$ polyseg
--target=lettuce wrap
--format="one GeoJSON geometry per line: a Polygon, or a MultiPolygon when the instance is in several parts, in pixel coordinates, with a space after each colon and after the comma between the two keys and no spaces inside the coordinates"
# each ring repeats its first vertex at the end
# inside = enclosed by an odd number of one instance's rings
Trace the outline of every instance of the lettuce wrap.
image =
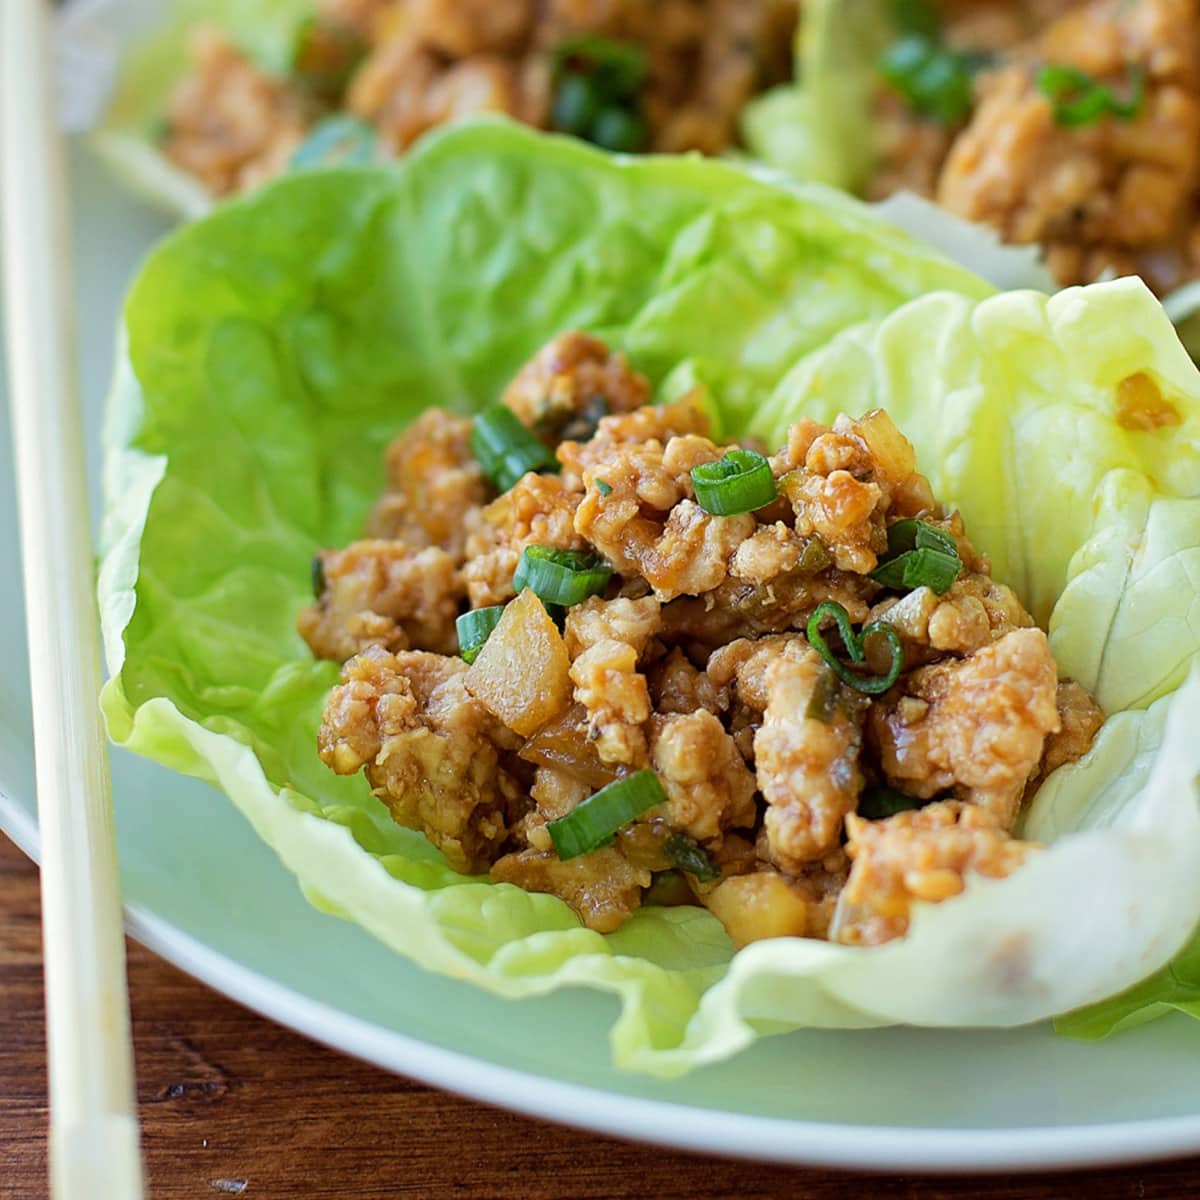
{"type": "Polygon", "coordinates": [[[285,72],[298,27],[313,11],[313,0],[169,0],[73,0],[58,17],[56,36],[60,75],[60,105],[66,127],[73,132],[87,132],[89,144],[131,191],[173,217],[196,218],[213,208],[213,198],[201,182],[166,158],[159,148],[169,97],[189,69],[188,35],[198,24],[222,28],[255,62],[272,73],[285,72]]]}
{"type": "MultiPolygon", "coordinates": [[[[794,84],[776,87],[752,101],[741,114],[742,133],[750,153],[759,160],[799,180],[823,182],[857,194],[864,191],[878,159],[873,97],[880,81],[880,62],[887,48],[906,31],[896,17],[913,16],[915,7],[890,0],[806,0],[795,43],[796,78],[794,84]]],[[[1001,287],[1033,287],[1052,292],[1058,286],[1043,264],[1039,245],[1006,246],[992,227],[959,217],[910,192],[901,191],[876,205],[882,216],[924,240],[1001,287]]],[[[1191,356],[1200,360],[1200,282],[1183,283],[1162,300],[1191,356]]]]}
{"type": "Polygon", "coordinates": [[[1192,671],[1200,636],[1200,378],[1157,303],[1135,279],[1047,295],[994,290],[841,195],[817,186],[781,188],[715,160],[617,158],[499,121],[437,133],[394,168],[350,168],[288,177],[173,234],[150,257],[129,293],[107,423],[101,607],[109,672],[102,705],[115,742],[222,788],[322,909],[355,921],[418,963],[513,998],[578,984],[616,993],[623,1007],[610,1036],[618,1065],[667,1076],[731,1055],[760,1035],[806,1026],[1018,1025],[1102,1000],[1163,968],[1200,917],[1199,675],[1192,671]],[[1048,630],[1062,671],[1090,688],[1110,716],[1089,755],[1049,777],[1028,814],[1025,834],[1051,844],[1007,880],[977,879],[952,903],[918,906],[908,938],[869,950],[795,938],[757,942],[736,953],[718,920],[697,907],[645,908],[607,937],[585,929],[560,899],[453,873],[420,834],[396,826],[361,777],[335,777],[319,762],[314,741],[322,704],[339,668],[312,660],[293,623],[309,594],[311,553],[353,539],[382,483],[382,448],[417,412],[434,403],[471,413],[489,402],[528,355],[558,331],[585,328],[624,350],[664,397],[701,383],[727,437],[753,433],[775,443],[791,420],[886,407],[912,441],[938,496],[961,508],[973,538],[1048,630]],[[1120,381],[1141,371],[1154,380],[1178,421],[1140,432],[1120,424],[1120,381]]]}
{"type": "MultiPolygon", "coordinates": [[[[170,0],[72,0],[58,22],[58,36],[64,117],[68,128],[85,134],[89,145],[131,192],[170,215],[191,220],[212,210],[214,199],[200,182],[161,154],[159,143],[169,95],[188,69],[188,32],[201,22],[224,29],[254,60],[273,73],[286,72],[297,28],[312,11],[314,0],[170,0]]],[[[868,111],[876,53],[864,54],[865,47],[881,49],[889,28],[866,0],[849,0],[839,16],[825,3],[810,4],[804,37],[795,50],[809,88],[779,87],[751,104],[744,113],[743,132],[758,161],[754,164],[783,186],[797,179],[857,190],[871,168],[872,153],[868,111]]],[[[1057,290],[1035,247],[1004,246],[992,230],[952,217],[920,197],[905,194],[876,206],[881,217],[923,240],[998,287],[1057,290]]]]}

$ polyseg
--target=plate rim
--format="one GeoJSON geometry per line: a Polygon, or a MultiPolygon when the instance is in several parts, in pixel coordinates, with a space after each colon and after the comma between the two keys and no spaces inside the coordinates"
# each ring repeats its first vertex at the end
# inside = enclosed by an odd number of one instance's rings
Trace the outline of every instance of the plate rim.
{"type": "MultiPolygon", "coordinates": [[[[215,992],[323,1046],[385,1070],[470,1099],[558,1125],[693,1153],[800,1167],[896,1172],[995,1174],[1001,1172],[1104,1167],[1169,1159],[1200,1152],[1200,1115],[1117,1122],[963,1130],[845,1124],[754,1115],[631,1096],[500,1065],[461,1052],[442,1048],[314,999],[227,956],[139,904],[125,904],[126,931],[134,940],[215,992]]],[[[0,828],[32,861],[37,862],[38,827],[26,809],[0,789],[0,828]]]]}

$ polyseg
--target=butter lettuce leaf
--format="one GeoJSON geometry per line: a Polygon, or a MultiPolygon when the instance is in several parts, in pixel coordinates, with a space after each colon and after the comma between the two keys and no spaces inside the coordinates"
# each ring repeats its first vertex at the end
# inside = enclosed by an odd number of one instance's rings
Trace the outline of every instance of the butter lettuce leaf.
{"type": "Polygon", "coordinates": [[[875,139],[869,103],[876,84],[877,64],[893,34],[885,0],[806,0],[794,40],[795,83],[777,86],[748,104],[741,116],[741,131],[748,148],[758,158],[799,178],[857,192],[865,186],[875,160],[875,139]]]}
{"type": "Polygon", "coordinates": [[[1200,916],[1200,746],[1194,593],[1179,589],[1200,539],[1189,505],[1199,494],[1200,380],[1154,300],[1136,283],[1107,284],[1054,297],[993,290],[844,197],[820,187],[777,187],[727,164],[701,160],[621,159],[498,121],[438,133],[395,167],[348,169],[287,178],[172,235],[151,255],[128,297],[109,412],[101,607],[110,677],[102,703],[116,741],[223,788],[319,906],[353,920],[421,964],[514,998],[579,984],[618,994],[622,1012],[611,1034],[616,1062],[631,1069],[671,1075],[732,1054],[758,1036],[804,1025],[1012,1025],[1106,998],[1163,967],[1200,916]],[[420,835],[396,826],[361,778],[333,777],[314,752],[320,709],[337,667],[313,662],[294,628],[315,548],[351,541],[382,481],[382,448],[407,421],[431,403],[471,412],[490,402],[533,349],[564,329],[585,328],[623,348],[663,393],[702,380],[725,432],[773,437],[799,415],[891,408],[943,498],[962,507],[976,540],[1049,624],[1067,670],[1101,691],[1112,715],[1091,755],[1050,778],[1029,816],[1050,847],[1009,880],[975,880],[954,903],[919,909],[909,938],[872,951],[784,938],[734,952],[720,924],[698,908],[644,909],[612,936],[587,931],[559,899],[454,874],[420,835]],[[1117,386],[1132,372],[1151,374],[1180,421],[1141,433],[1118,421],[1117,386]]]}

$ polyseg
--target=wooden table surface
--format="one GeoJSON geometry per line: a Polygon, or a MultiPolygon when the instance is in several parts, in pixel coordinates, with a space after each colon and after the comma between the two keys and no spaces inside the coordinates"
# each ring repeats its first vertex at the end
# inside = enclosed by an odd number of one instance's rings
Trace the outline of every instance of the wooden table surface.
{"type": "MultiPolygon", "coordinates": [[[[219,1197],[384,1200],[407,1196],[430,1200],[715,1200],[728,1197],[785,1197],[789,1200],[1063,1200],[1179,1200],[1200,1196],[1200,1160],[1107,1172],[981,1178],[879,1177],[790,1169],[698,1157],[606,1139],[535,1121],[470,1102],[341,1056],[256,1016],[191,979],[137,945],[131,944],[129,969],[143,1139],[152,1200],[215,1200],[219,1197]]],[[[0,834],[0,1200],[39,1200],[45,1196],[46,1089],[37,880],[35,868],[0,834]]]]}

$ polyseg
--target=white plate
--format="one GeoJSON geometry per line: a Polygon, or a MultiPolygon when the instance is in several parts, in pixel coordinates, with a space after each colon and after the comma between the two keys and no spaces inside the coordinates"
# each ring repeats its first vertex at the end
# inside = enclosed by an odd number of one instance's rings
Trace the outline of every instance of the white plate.
{"type": "MultiPolygon", "coordinates": [[[[1010,1032],[953,1032],[900,1029],[850,1033],[810,1032],[763,1040],[737,1059],[670,1083],[616,1073],[610,1065],[606,1036],[616,1001],[588,991],[513,1003],[427,973],[396,957],[361,930],[310,909],[291,878],[225,798],[203,785],[119,752],[112,764],[123,879],[132,933],[148,946],[221,992],[324,1043],[380,1065],[483,1100],[592,1129],[686,1148],[780,1161],[883,1169],[981,1171],[1108,1163],[1200,1152],[1200,1023],[1173,1016],[1097,1045],[1057,1038],[1045,1026],[1010,1032]]],[[[94,482],[100,413],[111,362],[112,331],[122,290],[141,254],[164,227],[117,192],[94,165],[79,156],[73,161],[83,381],[94,482]]],[[[29,851],[36,838],[23,626],[16,564],[17,538],[6,420],[0,429],[0,823],[29,851]]]]}

